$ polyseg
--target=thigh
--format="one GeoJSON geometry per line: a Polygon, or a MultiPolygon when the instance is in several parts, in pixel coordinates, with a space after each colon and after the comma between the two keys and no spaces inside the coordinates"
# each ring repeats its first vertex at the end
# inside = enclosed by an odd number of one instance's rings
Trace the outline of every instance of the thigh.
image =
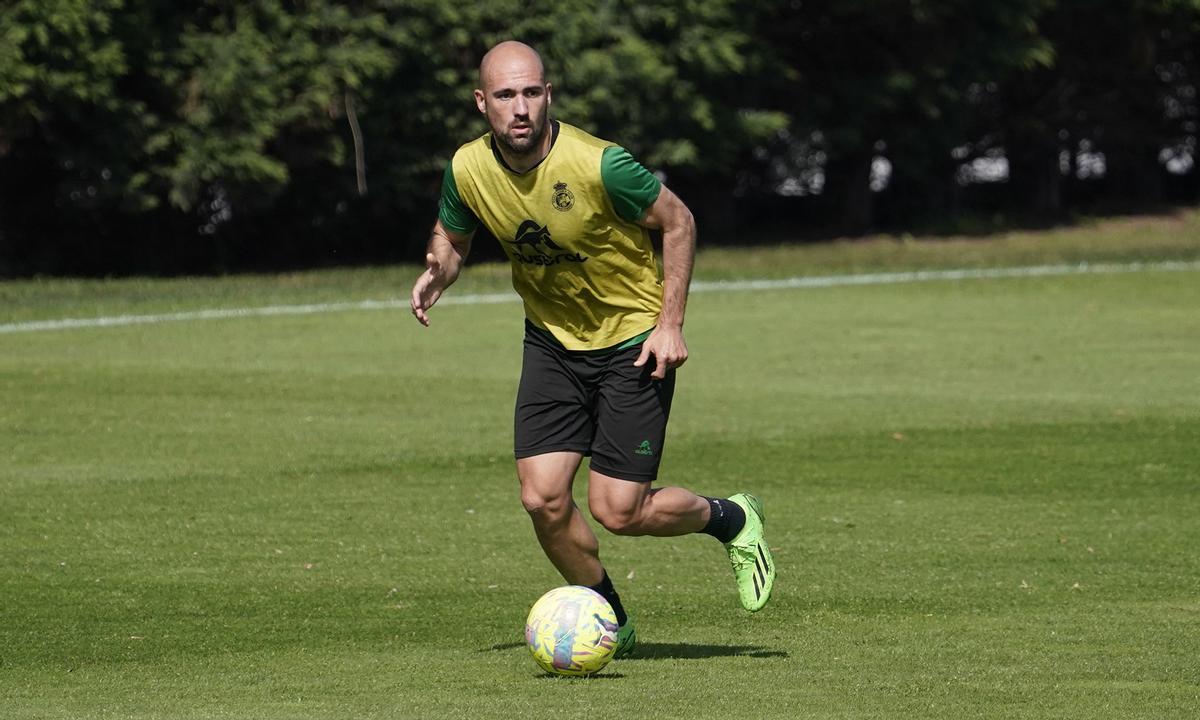
{"type": "Polygon", "coordinates": [[[588,495],[588,506],[594,517],[601,518],[626,517],[635,515],[644,504],[648,495],[653,492],[650,482],[639,482],[614,477],[598,471],[593,465],[589,472],[588,495]]]}
{"type": "Polygon", "coordinates": [[[514,422],[514,452],[518,459],[562,451],[587,454],[594,431],[593,394],[565,351],[554,347],[546,340],[527,330],[524,345],[522,371],[517,395],[514,422]]]}
{"type": "Polygon", "coordinates": [[[665,443],[666,431],[675,385],[675,370],[670,370],[662,381],[651,378],[653,359],[642,368],[633,365],[640,352],[640,346],[613,355],[599,385],[596,407],[596,427],[592,447],[591,469],[615,478],[639,482],[649,482],[656,479],[665,443]]]}
{"type": "Polygon", "coordinates": [[[553,509],[562,509],[572,501],[572,489],[574,477],[582,459],[582,454],[575,452],[551,452],[519,459],[516,461],[521,490],[522,503],[530,510],[545,507],[553,509]]]}

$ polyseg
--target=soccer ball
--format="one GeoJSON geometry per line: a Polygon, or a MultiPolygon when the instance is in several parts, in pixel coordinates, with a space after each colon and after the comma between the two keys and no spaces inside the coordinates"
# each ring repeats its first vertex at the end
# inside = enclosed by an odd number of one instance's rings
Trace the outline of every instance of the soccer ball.
{"type": "Polygon", "coordinates": [[[549,591],[534,604],[527,618],[525,631],[526,643],[536,663],[548,673],[570,676],[587,676],[601,671],[611,660],[617,645],[618,625],[614,611],[605,598],[592,589],[581,586],[564,586],[549,591]]]}

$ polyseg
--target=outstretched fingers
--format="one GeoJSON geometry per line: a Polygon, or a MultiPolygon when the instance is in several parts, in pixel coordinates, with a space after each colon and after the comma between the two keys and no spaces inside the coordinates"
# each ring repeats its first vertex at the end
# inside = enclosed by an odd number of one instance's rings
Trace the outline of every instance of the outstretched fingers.
{"type": "Polygon", "coordinates": [[[436,302],[442,292],[444,279],[441,264],[434,254],[430,253],[426,256],[427,270],[419,277],[414,285],[410,301],[411,310],[415,318],[424,326],[428,327],[430,323],[427,312],[436,302]]]}

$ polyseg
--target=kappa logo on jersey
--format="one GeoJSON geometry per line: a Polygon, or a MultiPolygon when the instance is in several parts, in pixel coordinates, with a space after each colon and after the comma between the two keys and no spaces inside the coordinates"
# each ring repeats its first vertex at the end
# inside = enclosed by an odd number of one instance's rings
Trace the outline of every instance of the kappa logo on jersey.
{"type": "Polygon", "coordinates": [[[525,264],[548,266],[566,262],[584,263],[588,258],[578,253],[568,253],[552,239],[548,227],[539,225],[535,221],[527,219],[521,223],[515,234],[515,239],[507,241],[514,246],[513,261],[525,264]]]}
{"type": "Polygon", "coordinates": [[[526,244],[531,251],[540,251],[538,246],[544,244],[549,250],[562,250],[561,246],[557,245],[551,238],[549,231],[545,226],[539,226],[534,220],[525,220],[518,228],[515,239],[510,242],[516,245],[519,252],[526,244]]]}

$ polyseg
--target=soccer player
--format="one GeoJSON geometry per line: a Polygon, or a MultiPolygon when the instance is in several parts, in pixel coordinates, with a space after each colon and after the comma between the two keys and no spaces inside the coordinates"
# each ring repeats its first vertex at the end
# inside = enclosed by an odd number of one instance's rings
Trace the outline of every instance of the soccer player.
{"type": "Polygon", "coordinates": [[[695,226],[691,213],[678,197],[620,147],[550,117],[552,97],[540,55],[526,44],[508,40],[493,47],[482,59],[474,100],[492,131],[460,147],[445,172],[439,211],[428,246],[425,269],[412,288],[411,310],[418,321],[428,327],[430,309],[457,278],[480,222],[499,240],[511,262],[513,285],[523,300],[526,316],[523,361],[515,412],[515,454],[522,500],[545,554],[568,583],[592,587],[610,601],[620,625],[617,657],[629,654],[636,642],[635,628],[600,560],[597,538],[572,498],[573,478],[584,456],[590,456],[588,502],[590,513],[606,530],[623,535],[673,536],[699,532],[714,536],[726,546],[744,608],[759,611],[769,598],[777,572],[763,535],[764,517],[759,499],[747,494],[711,499],[679,487],[655,487],[677,370],[689,357],[682,330],[695,249],[695,226]],[[658,271],[648,228],[662,230],[663,272],[658,271]]]}

